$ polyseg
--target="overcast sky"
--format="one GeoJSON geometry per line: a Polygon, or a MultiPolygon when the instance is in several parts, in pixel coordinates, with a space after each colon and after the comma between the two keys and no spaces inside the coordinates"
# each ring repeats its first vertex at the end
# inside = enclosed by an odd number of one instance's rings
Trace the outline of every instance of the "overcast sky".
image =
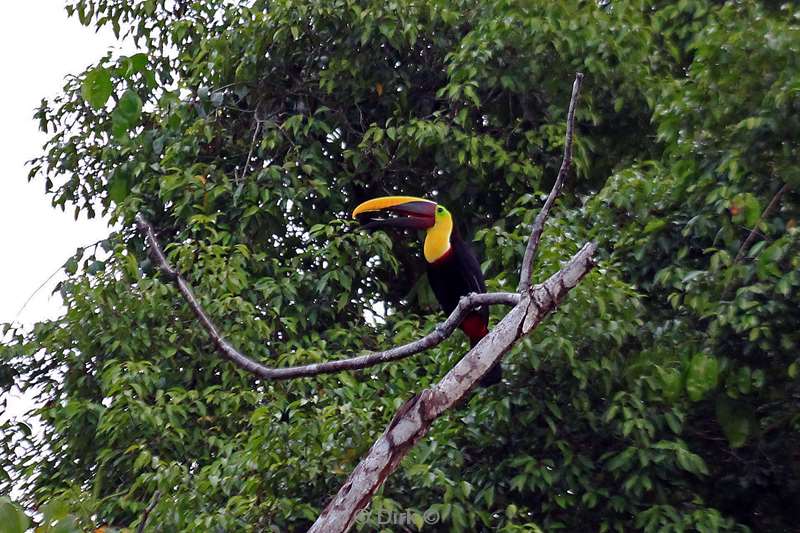
{"type": "Polygon", "coordinates": [[[4,50],[0,99],[4,108],[0,128],[0,250],[0,322],[16,321],[31,324],[40,319],[57,316],[61,311],[59,296],[49,296],[59,276],[37,293],[22,313],[17,313],[28,298],[79,246],[97,241],[107,234],[106,223],[101,220],[74,219],[70,209],[65,212],[51,207],[49,197],[45,196],[43,180],[26,181],[27,172],[26,161],[40,154],[45,137],[38,129],[32,115],[41,98],[57,94],[67,73],[78,73],[102,56],[109,47],[115,44],[112,32],[94,33],[91,29],[81,26],[76,19],[67,19],[63,0],[24,0],[4,3],[0,26],[0,49],[4,50]]]}
{"type": "MultiPolygon", "coordinates": [[[[81,72],[116,44],[111,31],[97,33],[80,25],[76,19],[67,19],[63,0],[23,0],[5,2],[0,20],[0,47],[3,51],[2,76],[0,95],[3,111],[0,129],[0,323],[13,322],[31,325],[37,321],[58,316],[63,311],[59,295],[50,296],[61,275],[57,275],[34,296],[21,314],[20,308],[45,280],[54,273],[79,246],[95,242],[108,234],[105,221],[82,217],[75,221],[70,208],[65,212],[50,206],[50,198],[45,195],[43,180],[28,183],[26,161],[40,154],[42,145],[46,138],[38,129],[32,115],[41,98],[58,94],[66,74],[81,72]]],[[[32,406],[28,399],[11,394],[7,412],[0,413],[0,417],[19,415],[32,406]]]]}

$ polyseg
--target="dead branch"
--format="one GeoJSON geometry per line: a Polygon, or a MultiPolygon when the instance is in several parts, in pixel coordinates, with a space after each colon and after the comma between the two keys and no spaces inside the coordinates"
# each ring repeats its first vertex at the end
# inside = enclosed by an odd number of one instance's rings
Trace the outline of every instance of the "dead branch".
{"type": "Polygon", "coordinates": [[[572,163],[572,152],[574,132],[574,115],[583,78],[583,73],[577,73],[572,88],[571,97],[568,108],[564,150],[562,161],[557,177],[544,205],[535,218],[532,229],[522,262],[520,280],[517,291],[521,293],[527,292],[530,286],[534,259],[544,227],[545,222],[552,206],[560,193],[572,163]]]}
{"type": "Polygon", "coordinates": [[[429,334],[415,341],[383,351],[370,353],[360,356],[306,365],[282,368],[275,368],[262,365],[239,351],[226,340],[199,302],[188,282],[168,261],[156,237],[154,229],[142,214],[137,214],[135,220],[139,231],[145,235],[151,258],[165,276],[173,281],[200,323],[209,335],[220,355],[244,370],[264,379],[279,380],[311,376],[348,370],[356,370],[408,357],[440,344],[452,334],[470,311],[480,306],[497,304],[516,305],[520,300],[520,294],[506,292],[473,294],[463,297],[456,308],[444,322],[440,324],[429,334]]]}
{"type": "MultiPolygon", "coordinates": [[[[732,268],[742,261],[759,234],[758,229],[762,222],[771,215],[774,210],[778,207],[781,197],[792,188],[789,183],[785,183],[775,194],[770,202],[761,214],[746,238],[740,247],[731,265],[732,268]]],[[[726,285],[723,290],[721,299],[724,300],[730,296],[731,288],[731,280],[726,285]]]]}
{"type": "Polygon", "coordinates": [[[374,494],[416,443],[427,433],[435,419],[465,398],[480,379],[509,349],[541,322],[593,267],[592,256],[595,250],[594,243],[587,243],[564,268],[552,276],[543,284],[534,286],[504,318],[434,386],[414,396],[401,407],[386,429],[352,473],[332,501],[328,504],[308,533],[331,533],[347,531],[355,521],[359,512],[367,506],[374,494]]]}
{"type": "Polygon", "coordinates": [[[768,205],[759,217],[745,240],[740,247],[734,260],[733,265],[738,264],[744,257],[758,235],[758,228],[763,221],[772,214],[777,207],[781,198],[791,187],[790,183],[785,183],[775,194],[768,205]]]}
{"type": "Polygon", "coordinates": [[[153,495],[150,502],[143,512],[141,520],[137,529],[137,533],[143,533],[149,516],[155,508],[158,503],[160,499],[160,491],[157,490],[153,495]]]}

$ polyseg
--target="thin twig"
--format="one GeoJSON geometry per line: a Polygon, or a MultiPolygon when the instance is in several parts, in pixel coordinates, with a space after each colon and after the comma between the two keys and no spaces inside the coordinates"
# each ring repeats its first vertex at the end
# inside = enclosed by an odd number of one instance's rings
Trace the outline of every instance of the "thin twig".
{"type": "MultiPolygon", "coordinates": [[[[758,236],[761,235],[758,228],[765,219],[770,216],[777,207],[781,198],[791,187],[789,183],[785,183],[775,194],[750,231],[747,237],[740,247],[731,266],[732,267],[736,266],[743,259],[758,236]]],[[[725,300],[729,295],[731,284],[729,280],[724,289],[721,299],[725,300]]]]}
{"type": "Polygon", "coordinates": [[[733,266],[740,262],[744,257],[755,240],[760,234],[758,228],[763,221],[772,214],[772,213],[777,207],[781,198],[791,187],[790,183],[785,183],[775,194],[768,205],[757,220],[747,237],[740,247],[732,265],[733,266]]]}
{"type": "MultiPolygon", "coordinates": [[[[261,119],[260,121],[257,116],[254,119],[256,123],[255,126],[254,131],[248,153],[241,172],[239,177],[234,180],[238,183],[243,180],[249,166],[253,153],[258,133],[259,133],[261,125],[261,119]]],[[[256,110],[256,116],[257,114],[257,108],[256,110]]]]}
{"type": "Polygon", "coordinates": [[[24,310],[31,301],[39,292],[43,288],[58,274],[62,271],[64,267],[60,266],[49,276],[32,292],[19,309],[16,314],[14,320],[17,321],[24,310]]]}
{"type": "Polygon", "coordinates": [[[160,498],[160,491],[157,490],[153,495],[150,502],[143,512],[143,514],[139,525],[137,529],[137,533],[143,533],[145,527],[150,514],[154,509],[158,502],[160,498]]]}
{"type": "Polygon", "coordinates": [[[197,299],[190,285],[167,260],[155,234],[153,227],[141,214],[137,214],[135,219],[139,231],[145,235],[151,258],[165,276],[175,283],[178,289],[222,356],[241,368],[259,377],[272,380],[288,379],[313,376],[326,373],[361,369],[404,358],[438,345],[452,334],[470,311],[480,306],[497,304],[516,305],[520,300],[520,295],[515,293],[473,293],[461,298],[457,307],[444,322],[440,324],[429,334],[413,342],[387,350],[350,358],[306,365],[282,368],[272,368],[258,363],[236,349],[222,336],[197,299]]]}
{"type": "MultiPolygon", "coordinates": [[[[61,265],[30,294],[17,312],[14,319],[16,321],[34,297],[59,273],[65,268],[61,265]]],[[[97,247],[105,238],[92,243],[78,248],[85,250],[94,246],[96,252],[97,247]]]]}
{"type": "Polygon", "coordinates": [[[521,272],[518,290],[522,294],[530,289],[533,264],[535,256],[549,211],[562,189],[566,176],[571,168],[574,131],[574,115],[583,78],[583,74],[579,72],[576,76],[572,87],[572,91],[568,109],[564,150],[562,162],[556,179],[543,207],[537,215],[534,221],[531,234],[526,248],[521,267],[521,272]]]}

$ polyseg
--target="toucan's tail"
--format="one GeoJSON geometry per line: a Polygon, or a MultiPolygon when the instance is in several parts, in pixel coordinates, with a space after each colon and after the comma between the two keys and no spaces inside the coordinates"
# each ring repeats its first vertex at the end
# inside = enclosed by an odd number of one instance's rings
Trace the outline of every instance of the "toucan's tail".
{"type": "MultiPolygon", "coordinates": [[[[477,313],[471,313],[462,322],[461,327],[470,339],[471,347],[473,347],[484,337],[488,334],[488,319],[477,313]]],[[[499,360],[481,379],[479,383],[481,387],[487,387],[499,383],[502,378],[502,369],[499,360]]]]}
{"type": "Polygon", "coordinates": [[[483,376],[479,383],[483,388],[489,387],[498,383],[502,380],[502,368],[499,361],[483,376]]]}
{"type": "MultiPolygon", "coordinates": [[[[499,361],[480,379],[479,385],[484,388],[489,387],[498,383],[502,380],[502,368],[499,361]]],[[[470,337],[471,347],[474,347],[485,334],[476,338],[470,337]]]]}

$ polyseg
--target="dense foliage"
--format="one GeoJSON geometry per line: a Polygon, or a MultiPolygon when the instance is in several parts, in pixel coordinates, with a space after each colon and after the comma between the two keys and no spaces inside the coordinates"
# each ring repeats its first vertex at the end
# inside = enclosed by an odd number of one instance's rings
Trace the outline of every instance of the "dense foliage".
{"type": "MultiPolygon", "coordinates": [[[[505,383],[482,391],[439,421],[373,501],[371,509],[436,512],[439,530],[791,531],[800,519],[800,296],[798,209],[800,116],[800,10],[793,3],[700,1],[583,2],[275,0],[139,1],[68,0],[67,12],[86,26],[108,26],[137,43],[142,53],[125,57],[108,53],[87,71],[68,78],[60,97],[44,101],[35,116],[50,137],[43,154],[32,163],[31,177],[45,186],[56,207],[107,215],[123,229],[66,261],[65,316],[24,329],[9,325],[0,352],[0,384],[37,394],[42,431],[32,434],[25,419],[6,422],[0,457],[0,492],[16,487],[15,495],[44,525],[136,527],[150,502],[149,531],[300,531],[307,527],[404,400],[442,375],[468,348],[460,333],[435,349],[399,363],[353,373],[275,383],[258,381],[221,359],[173,287],[155,272],[131,223],[141,209],[157,227],[172,259],[194,284],[203,304],[235,345],[270,366],[327,360],[412,340],[442,320],[425,281],[418,235],[362,234],[346,218],[358,201],[389,193],[425,195],[446,204],[481,255],[490,290],[514,287],[526,234],[560,161],[569,89],[575,70],[587,73],[578,118],[576,171],[546,231],[535,274],[541,280],[589,238],[598,242],[602,262],[546,323],[505,359],[505,383]]],[[[377,529],[374,512],[359,528],[377,529]]],[[[14,515],[14,505],[4,499],[0,511],[14,515]]]]}

